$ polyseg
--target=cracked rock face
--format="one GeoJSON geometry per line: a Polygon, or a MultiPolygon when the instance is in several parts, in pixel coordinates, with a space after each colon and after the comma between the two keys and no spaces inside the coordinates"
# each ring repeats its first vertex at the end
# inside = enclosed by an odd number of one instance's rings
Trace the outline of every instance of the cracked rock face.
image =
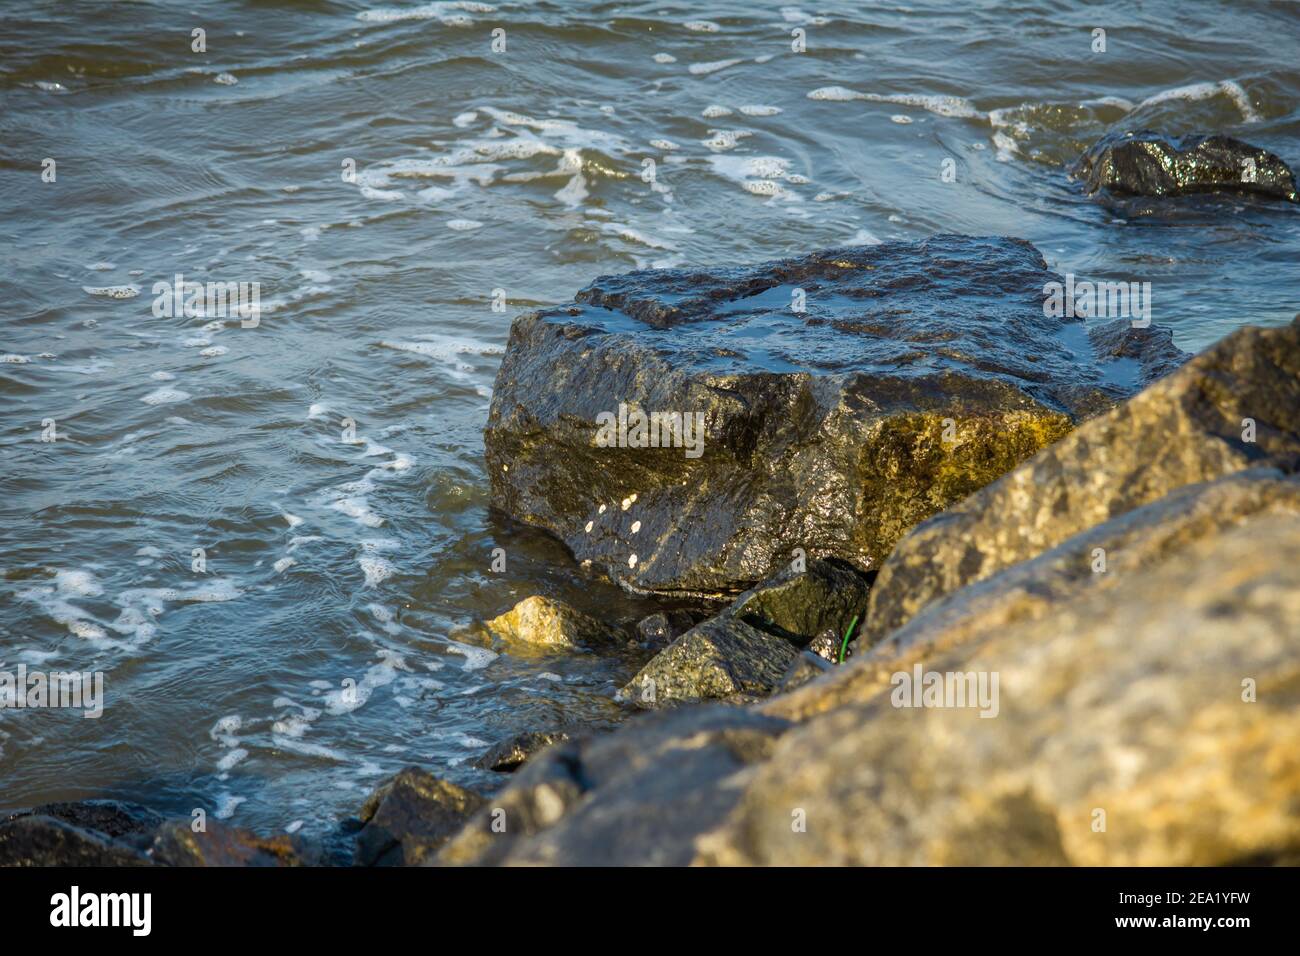
{"type": "Polygon", "coordinates": [[[1045,286],[1060,281],[1030,244],[1015,239],[937,236],[924,241],[838,249],[755,266],[698,271],[654,270],[599,278],[569,305],[517,317],[495,387],[484,443],[494,507],[559,536],[578,559],[602,566],[629,589],[662,593],[736,594],[798,557],[837,557],[864,569],[876,568],[907,529],[981,487],[1168,369],[1147,351],[1164,347],[1158,336],[1091,338],[1080,319],[1044,314],[1045,286]]]}
{"type": "Polygon", "coordinates": [[[1084,154],[1072,174],[1083,182],[1089,195],[1104,190],[1113,194],[1159,197],[1224,192],[1247,193],[1294,203],[1300,201],[1294,174],[1284,161],[1272,153],[1224,135],[1194,135],[1172,140],[1148,130],[1114,133],[1106,136],[1084,154]]]}

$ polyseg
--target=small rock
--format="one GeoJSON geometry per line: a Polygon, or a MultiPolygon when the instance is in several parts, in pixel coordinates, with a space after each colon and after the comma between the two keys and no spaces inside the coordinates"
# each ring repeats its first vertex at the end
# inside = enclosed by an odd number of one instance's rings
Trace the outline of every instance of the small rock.
{"type": "MultiPolygon", "coordinates": [[[[854,617],[864,613],[874,575],[864,575],[846,563],[824,560],[810,560],[805,571],[786,569],[773,578],[743,594],[732,605],[730,612],[736,619],[784,637],[798,645],[805,645],[826,630],[842,633],[854,617]]],[[[839,641],[833,638],[835,655],[838,655],[839,641]]]]}
{"type": "Polygon", "coordinates": [[[650,615],[637,623],[637,631],[643,645],[657,650],[665,647],[696,624],[700,618],[696,614],[683,610],[675,609],[650,615]]]}
{"type": "Polygon", "coordinates": [[[560,601],[542,596],[532,596],[518,603],[510,611],[486,622],[488,630],[514,648],[539,650],[570,649],[619,641],[622,637],[618,630],[595,619],[560,601]]]}
{"type": "Polygon", "coordinates": [[[497,772],[512,773],[538,752],[554,744],[569,740],[569,735],[561,731],[525,732],[496,744],[471,764],[477,768],[497,772]]]}
{"type": "Polygon", "coordinates": [[[1222,192],[1247,193],[1294,202],[1300,201],[1293,172],[1279,157],[1263,149],[1224,135],[1193,135],[1172,140],[1149,130],[1114,133],[1105,137],[1087,151],[1073,170],[1074,177],[1083,181],[1089,195],[1103,189],[1119,195],[1170,196],[1222,192]]]}
{"type": "Polygon", "coordinates": [[[377,788],[363,806],[359,816],[364,825],[357,837],[356,866],[384,866],[417,865],[433,854],[485,802],[481,796],[415,767],[408,767],[377,788]]]}
{"type": "Polygon", "coordinates": [[[758,697],[770,695],[779,685],[786,669],[799,652],[788,640],[755,628],[724,614],[694,627],[653,658],[618,694],[619,700],[642,707],[657,707],[665,704],[714,698],[758,697]]]}

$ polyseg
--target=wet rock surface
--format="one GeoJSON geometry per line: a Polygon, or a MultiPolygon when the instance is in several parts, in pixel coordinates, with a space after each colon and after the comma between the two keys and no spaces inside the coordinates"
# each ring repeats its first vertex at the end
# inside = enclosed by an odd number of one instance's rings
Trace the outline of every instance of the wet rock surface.
{"type": "Polygon", "coordinates": [[[485,753],[474,761],[473,765],[478,768],[495,772],[510,773],[515,771],[536,754],[546,748],[570,740],[569,734],[562,731],[535,731],[518,734],[495,744],[485,753]]]}
{"type": "Polygon", "coordinates": [[[1120,407],[1089,422],[1010,473],[911,532],[898,545],[881,570],[872,594],[862,638],[869,644],[878,641],[936,599],[1050,549],[1074,535],[1186,485],[1202,482],[1258,465],[1273,464],[1291,471],[1300,459],[1300,321],[1283,328],[1239,330],[1120,407]]]}
{"type": "Polygon", "coordinates": [[[618,629],[594,618],[560,601],[542,596],[532,596],[518,603],[509,611],[486,622],[487,630],[517,651],[537,651],[572,650],[594,645],[606,645],[623,641],[624,637],[618,629]]]}
{"type": "Polygon", "coordinates": [[[368,798],[359,815],[364,826],[357,835],[355,864],[361,866],[396,866],[420,864],[440,848],[484,802],[481,796],[435,776],[417,767],[408,767],[383,784],[368,798]]]}
{"type": "Polygon", "coordinates": [[[734,594],[771,575],[797,554],[844,559],[862,569],[876,568],[907,529],[981,487],[1143,384],[1142,360],[1095,347],[1080,321],[1044,315],[1044,285],[1059,279],[1030,244],[1014,239],[937,236],[924,241],[838,249],[756,266],[692,272],[659,270],[599,278],[569,305],[517,317],[495,387],[484,443],[494,507],[559,536],[577,558],[602,567],[627,588],[664,593],[734,594]]]}
{"type": "Polygon", "coordinates": [[[295,836],[284,834],[265,837],[209,819],[197,833],[190,819],[170,819],[141,806],[115,801],[92,800],[49,804],[8,814],[0,823],[0,866],[284,866],[315,865],[324,862],[320,848],[295,836]]]}
{"type": "MultiPolygon", "coordinates": [[[[1286,329],[1243,329],[1111,414],[1095,420],[1011,474],[985,500],[929,524],[964,541],[1026,539],[993,561],[935,589],[880,641],[838,668],[803,650],[785,676],[791,691],[752,707],[687,706],[631,722],[597,741],[565,744],[528,766],[494,799],[510,820],[508,832],[493,832],[482,814],[445,847],[442,862],[528,864],[1216,865],[1294,860],[1300,850],[1299,759],[1294,744],[1300,725],[1300,483],[1294,415],[1300,414],[1299,321],[1286,329]],[[1254,440],[1242,439],[1243,406],[1253,410],[1254,440]],[[939,677],[934,698],[905,690],[939,677]]],[[[872,606],[891,585],[883,571],[873,584],[872,606]]]]}
{"type": "MultiPolygon", "coordinates": [[[[873,577],[835,560],[814,560],[790,567],[743,594],[716,616],[695,626],[650,660],[619,693],[619,699],[643,708],[704,699],[741,700],[768,695],[780,687],[799,654],[799,649],[819,640],[824,631],[840,632],[865,611],[873,577]]],[[[831,639],[836,654],[840,645],[831,639]]]]}
{"type": "Polygon", "coordinates": [[[1158,197],[1223,192],[1247,193],[1294,203],[1300,201],[1293,172],[1282,159],[1265,150],[1225,135],[1192,135],[1173,140],[1151,130],[1116,132],[1101,139],[1083,155],[1073,172],[1090,194],[1103,190],[1114,194],[1158,197]]]}
{"type": "Polygon", "coordinates": [[[790,723],[744,709],[714,705],[636,716],[616,733],[569,743],[551,749],[527,766],[438,854],[438,863],[483,865],[505,863],[621,865],[645,864],[684,865],[694,856],[693,828],[720,824],[734,805],[739,792],[727,785],[771,753],[776,741],[790,723]]]}

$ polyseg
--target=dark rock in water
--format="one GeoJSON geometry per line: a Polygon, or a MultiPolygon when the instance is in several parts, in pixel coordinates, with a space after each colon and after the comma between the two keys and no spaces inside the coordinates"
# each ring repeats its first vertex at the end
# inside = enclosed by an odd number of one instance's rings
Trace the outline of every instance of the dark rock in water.
{"type": "Polygon", "coordinates": [[[1293,172],[1279,157],[1267,151],[1224,135],[1194,135],[1172,140],[1148,130],[1108,134],[1086,152],[1073,171],[1073,175],[1084,182],[1089,195],[1104,190],[1118,195],[1171,196],[1221,192],[1247,193],[1294,202],[1300,201],[1293,172]]]}
{"type": "MultiPolygon", "coordinates": [[[[811,644],[822,631],[842,632],[866,610],[873,574],[864,574],[842,562],[814,559],[789,568],[741,595],[721,613],[686,632],[655,657],[618,693],[621,700],[645,707],[710,698],[731,700],[765,696],[780,687],[800,648],[811,644]]],[[[832,638],[834,655],[838,655],[839,639],[832,638]]]]}
{"type": "Polygon", "coordinates": [[[36,815],[50,817],[76,827],[92,830],[110,838],[115,838],[133,834],[151,832],[164,822],[164,816],[141,805],[106,799],[49,803],[4,815],[4,822],[22,817],[36,815]]]}
{"type": "Polygon", "coordinates": [[[1188,355],[1174,344],[1171,329],[1157,326],[1135,327],[1129,319],[1117,319],[1093,326],[1088,330],[1089,339],[1097,355],[1114,360],[1128,360],[1136,367],[1135,380],[1145,385],[1174,371],[1187,361],[1188,355]]]}
{"type": "Polygon", "coordinates": [[[535,754],[554,744],[569,740],[569,735],[560,731],[548,732],[525,732],[495,744],[484,754],[473,762],[473,767],[496,772],[514,772],[535,754]]]}
{"type": "Polygon", "coordinates": [[[595,619],[561,601],[541,596],[532,596],[519,602],[510,610],[486,622],[487,629],[506,644],[515,653],[539,653],[621,643],[625,638],[618,629],[595,619]]]}
{"type": "Polygon", "coordinates": [[[0,824],[0,866],[285,866],[317,864],[322,859],[318,848],[296,836],[262,837],[243,829],[208,820],[203,831],[195,832],[190,819],[167,819],[152,810],[136,805],[106,799],[48,804],[9,814],[0,824]]]}
{"type": "Polygon", "coordinates": [[[270,837],[263,837],[242,828],[229,827],[212,820],[207,821],[203,830],[195,832],[189,819],[167,820],[152,836],[145,852],[158,864],[176,867],[276,867],[318,865],[324,862],[320,849],[295,835],[281,834],[270,837]]]}
{"type": "Polygon", "coordinates": [[[698,625],[680,637],[646,664],[618,694],[619,700],[646,708],[706,699],[750,700],[769,695],[778,687],[786,670],[799,652],[791,642],[724,614],[698,625]]]}
{"type": "Polygon", "coordinates": [[[799,557],[838,557],[866,570],[877,566],[908,528],[978,489],[1142,384],[1129,374],[1130,359],[1097,355],[1080,320],[1045,315],[1046,285],[1060,281],[1030,244],[1015,239],[939,236],[923,241],[838,249],[756,266],[699,271],[654,270],[599,278],[569,305],[517,317],[496,383],[484,441],[495,507],[560,536],[577,558],[603,567],[630,590],[717,595],[741,591],[799,557]]]}
{"type": "Polygon", "coordinates": [[[1117,409],[1092,420],[1007,475],[909,533],[895,549],[874,584],[863,635],[868,645],[881,639],[938,598],[1059,545],[1071,536],[1183,487],[1260,465],[1274,464],[1290,472],[1300,457],[1300,320],[1275,329],[1242,328],[1117,409]]]}
{"type": "Polygon", "coordinates": [[[367,800],[359,815],[364,825],[357,837],[356,864],[362,866],[394,866],[419,864],[434,853],[484,802],[482,797],[415,767],[408,767],[380,786],[367,800]]]}
{"type": "Polygon", "coordinates": [[[0,823],[0,866],[12,867],[87,866],[145,866],[153,864],[138,848],[120,843],[105,834],[69,823],[54,817],[37,814],[23,814],[0,823]]]}
{"type": "Polygon", "coordinates": [[[668,611],[653,613],[637,623],[637,631],[643,645],[658,650],[666,646],[697,623],[702,617],[685,610],[676,609],[668,611]]]}
{"type": "Polygon", "coordinates": [[[790,723],[739,708],[702,706],[637,717],[624,724],[617,732],[553,747],[527,766],[442,849],[437,862],[448,864],[541,863],[560,865],[577,862],[595,865],[682,865],[692,859],[691,828],[717,826],[734,805],[739,791],[724,784],[768,757],[790,723]]]}

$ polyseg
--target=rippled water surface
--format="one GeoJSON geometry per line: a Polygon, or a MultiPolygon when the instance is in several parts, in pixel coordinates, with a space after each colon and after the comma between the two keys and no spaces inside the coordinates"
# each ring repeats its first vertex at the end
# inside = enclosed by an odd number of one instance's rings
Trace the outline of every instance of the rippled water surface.
{"type": "Polygon", "coordinates": [[[0,310],[0,493],[0,668],[104,670],[109,701],[99,721],[67,712],[0,710],[0,806],[93,795],[132,798],[181,814],[199,806],[244,825],[324,834],[387,773],[414,762],[478,788],[495,782],[466,762],[509,732],[617,718],[610,696],[636,658],[518,656],[490,643],[478,623],[540,590],[612,617],[632,619],[647,608],[571,567],[561,546],[489,516],[480,435],[512,314],[567,299],[595,275],[651,266],[749,262],[831,245],[923,237],[937,231],[1019,235],[1037,244],[1054,268],[1084,277],[1151,281],[1154,318],[1195,351],[1243,323],[1279,324],[1295,314],[1300,224],[1295,208],[1240,200],[1182,203],[1177,212],[1110,208],[1083,198],[1063,172],[1084,146],[1112,127],[1231,132],[1300,165],[1300,7],[1293,3],[991,4],[534,3],[94,2],[0,3],[0,310]],[[154,315],[154,284],[180,273],[190,280],[261,283],[261,323],[154,315]],[[490,570],[496,547],[506,548],[506,572],[490,570]],[[1092,52],[1095,27],[1106,29],[1106,53],[1092,52]],[[205,30],[206,52],[192,51],[194,29],[205,30]],[[56,181],[42,181],[43,160],[55,160],[56,181]]]}

